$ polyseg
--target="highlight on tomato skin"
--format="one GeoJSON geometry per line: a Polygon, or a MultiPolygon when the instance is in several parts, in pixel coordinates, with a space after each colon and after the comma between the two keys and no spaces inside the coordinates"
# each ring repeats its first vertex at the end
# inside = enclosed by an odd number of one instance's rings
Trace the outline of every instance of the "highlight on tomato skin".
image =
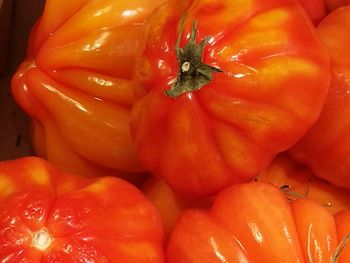
{"type": "Polygon", "coordinates": [[[0,162],[0,262],[91,262],[160,263],[164,262],[163,236],[163,229],[160,217],[156,209],[136,187],[127,182],[115,177],[99,177],[92,179],[65,173],[58,170],[48,162],[38,157],[26,157],[19,159],[0,162]]]}
{"type": "Polygon", "coordinates": [[[261,263],[267,262],[276,263],[285,262],[289,263],[304,262],[350,262],[349,254],[340,253],[341,257],[337,254],[343,247],[343,238],[348,235],[343,233],[349,230],[350,214],[343,211],[333,215],[321,205],[309,199],[300,199],[290,202],[279,188],[269,183],[251,182],[252,183],[236,184],[228,187],[219,193],[210,209],[189,209],[183,212],[171,235],[166,250],[167,262],[173,263],[177,262],[184,263],[206,262],[261,263]]]}
{"type": "Polygon", "coordinates": [[[150,173],[166,181],[174,191],[190,197],[200,197],[213,195],[228,185],[251,180],[266,167],[277,153],[287,150],[299,140],[317,119],[327,94],[330,78],[329,55],[317,35],[314,27],[301,8],[295,1],[282,0],[246,1],[206,1],[202,0],[184,1],[171,0],[159,7],[146,22],[145,44],[136,63],[135,74],[135,92],[137,99],[133,106],[130,129],[140,161],[150,173]]]}
{"type": "Polygon", "coordinates": [[[306,198],[312,200],[327,209],[332,215],[343,210],[350,210],[350,194],[348,189],[337,186],[326,181],[316,176],[308,167],[297,162],[286,153],[281,153],[274,158],[274,159],[265,170],[254,179],[255,181],[270,183],[280,188],[285,193],[286,197],[290,200],[302,199],[306,198]]]}
{"type": "Polygon", "coordinates": [[[290,152],[291,156],[301,163],[303,163],[309,167],[315,175],[338,186],[349,189],[350,187],[350,161],[349,157],[350,153],[350,121],[349,117],[350,111],[350,66],[348,56],[350,49],[349,45],[350,39],[349,31],[350,25],[350,5],[335,10],[331,13],[321,22],[317,28],[318,34],[330,53],[331,59],[331,81],[329,93],[319,118],[315,124],[297,144],[290,152]]]}
{"type": "Polygon", "coordinates": [[[143,22],[156,6],[163,1],[153,0],[109,0],[105,1],[95,0],[47,0],[42,14],[33,28],[29,39],[27,56],[14,75],[12,81],[12,92],[17,103],[32,118],[32,141],[36,154],[48,160],[66,171],[93,177],[97,174],[120,176],[133,182],[142,177],[145,170],[139,161],[130,136],[128,123],[133,98],[132,77],[134,68],[136,52],[140,43],[143,22]]]}

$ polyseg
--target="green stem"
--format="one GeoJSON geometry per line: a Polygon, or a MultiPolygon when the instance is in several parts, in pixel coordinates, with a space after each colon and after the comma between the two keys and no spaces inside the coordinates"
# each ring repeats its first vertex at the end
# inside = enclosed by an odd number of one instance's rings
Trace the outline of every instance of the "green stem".
{"type": "Polygon", "coordinates": [[[171,97],[176,97],[181,95],[185,93],[192,92],[201,88],[205,85],[212,81],[212,73],[222,72],[222,70],[218,68],[206,64],[202,61],[203,51],[205,46],[211,38],[210,36],[205,37],[199,44],[196,43],[197,27],[197,22],[195,19],[193,23],[190,37],[188,42],[184,48],[179,47],[183,32],[185,17],[184,15],[181,20],[179,36],[178,36],[175,49],[176,54],[178,59],[179,65],[178,75],[176,80],[168,90],[166,90],[165,94],[171,97]]]}

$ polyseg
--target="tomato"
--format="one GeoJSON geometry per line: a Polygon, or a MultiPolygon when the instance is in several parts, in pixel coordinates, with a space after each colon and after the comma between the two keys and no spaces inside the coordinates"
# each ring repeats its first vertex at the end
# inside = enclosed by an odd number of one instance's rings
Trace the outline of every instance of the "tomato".
{"type": "Polygon", "coordinates": [[[321,21],[326,15],[326,11],[325,4],[324,0],[297,0],[304,9],[314,24],[314,25],[318,25],[321,21]]]}
{"type": "Polygon", "coordinates": [[[277,156],[267,168],[266,170],[256,177],[256,180],[260,182],[266,182],[271,183],[283,190],[286,195],[290,200],[294,200],[302,198],[307,198],[312,200],[325,207],[330,212],[334,214],[340,211],[350,209],[350,194],[348,189],[338,187],[314,175],[307,167],[296,162],[285,153],[284,153],[277,156]]]}
{"type": "Polygon", "coordinates": [[[327,10],[329,13],[335,10],[336,9],[347,5],[350,4],[350,1],[348,0],[324,0],[327,10]]]}
{"type": "Polygon", "coordinates": [[[300,7],[295,1],[284,0],[244,1],[235,0],[215,1],[199,0],[175,1],[168,2],[157,9],[149,18],[146,24],[145,43],[135,69],[135,94],[137,98],[132,110],[131,131],[141,162],[152,174],[163,179],[177,192],[190,196],[202,196],[211,195],[228,185],[250,180],[265,168],[276,153],[283,151],[294,145],[317,119],[327,93],[330,78],[328,54],[317,36],[313,26],[300,7]]]}
{"type": "Polygon", "coordinates": [[[116,175],[131,179],[144,170],[137,157],[129,132],[129,118],[131,106],[133,102],[132,76],[134,68],[136,52],[138,46],[143,21],[161,1],[155,0],[105,0],[65,0],[59,1],[47,0],[41,17],[33,28],[29,41],[27,57],[19,67],[12,81],[12,92],[17,102],[32,119],[32,139],[35,150],[38,155],[47,159],[64,170],[89,176],[104,175],[116,175]]]}
{"type": "MultiPolygon", "coordinates": [[[[299,199],[290,203],[278,188],[270,184],[257,182],[238,184],[230,186],[219,193],[210,210],[191,209],[184,212],[181,216],[170,238],[167,248],[167,262],[172,263],[210,262],[255,263],[281,263],[336,262],[335,256],[337,251],[341,248],[346,236],[344,232],[349,231],[350,213],[332,216],[324,207],[308,199],[299,199]]],[[[350,258],[341,252],[342,256],[338,262],[349,262],[350,258]]]]}
{"type": "Polygon", "coordinates": [[[188,198],[175,192],[162,180],[151,177],[146,181],[142,187],[142,190],[145,195],[154,205],[157,209],[161,217],[163,224],[165,232],[165,236],[169,237],[179,217],[184,210],[190,208],[208,208],[212,205],[213,198],[198,198],[194,199],[188,198]]]}
{"type": "Polygon", "coordinates": [[[164,262],[164,256],[162,240],[163,232],[159,216],[153,205],[148,201],[140,191],[130,184],[115,177],[100,177],[89,180],[85,178],[63,173],[44,160],[37,157],[26,157],[21,159],[0,162],[0,262],[126,262],[149,263],[164,262]]]}
{"type": "Polygon", "coordinates": [[[350,188],[350,130],[350,64],[347,54],[350,54],[350,47],[349,45],[350,37],[348,33],[350,26],[350,6],[335,10],[322,21],[318,27],[317,30],[321,38],[330,52],[332,61],[332,76],[329,94],[326,101],[320,117],[317,122],[301,141],[292,149],[291,154],[298,161],[307,165],[318,176],[332,183],[345,188],[350,188]]]}

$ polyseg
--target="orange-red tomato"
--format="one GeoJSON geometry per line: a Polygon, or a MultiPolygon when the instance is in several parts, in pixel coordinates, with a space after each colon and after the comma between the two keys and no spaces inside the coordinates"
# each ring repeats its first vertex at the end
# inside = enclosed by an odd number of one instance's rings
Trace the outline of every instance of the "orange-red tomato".
{"type": "Polygon", "coordinates": [[[334,185],[314,175],[307,167],[296,162],[285,153],[277,156],[267,168],[266,170],[256,177],[256,180],[260,182],[268,182],[282,189],[290,200],[294,200],[302,198],[307,198],[312,200],[323,206],[333,214],[343,210],[350,210],[350,193],[348,189],[342,188],[334,185]]]}
{"type": "Polygon", "coordinates": [[[122,180],[114,177],[100,177],[90,180],[81,177],[63,173],[57,170],[47,162],[37,157],[28,157],[16,160],[0,162],[0,262],[46,262],[65,263],[69,262],[154,263],[164,262],[163,239],[163,231],[159,215],[154,207],[137,188],[122,180]]]}
{"type": "Polygon", "coordinates": [[[131,130],[141,162],[154,175],[163,178],[175,191],[192,196],[203,196],[213,194],[230,184],[250,180],[265,168],[276,153],[287,149],[297,142],[316,120],[321,110],[329,85],[329,59],[328,54],[316,35],[314,27],[299,5],[294,0],[265,0],[261,1],[249,0],[242,1],[236,0],[209,1],[205,0],[169,1],[156,10],[148,20],[144,46],[136,67],[135,79],[139,85],[134,93],[139,97],[132,111],[131,130]]]}
{"type": "MultiPolygon", "coordinates": [[[[322,206],[308,199],[298,199],[290,204],[278,187],[266,183],[255,182],[243,184],[236,184],[225,189],[218,194],[211,209],[207,210],[192,209],[183,213],[170,238],[167,248],[167,263],[190,263],[194,262],[209,263],[215,262],[250,263],[282,263],[336,262],[333,257],[337,250],[337,246],[350,229],[350,213],[344,213],[333,216],[322,206]]],[[[350,262],[349,251],[345,251],[337,262],[343,263],[350,262]]]]}
{"type": "Polygon", "coordinates": [[[102,0],[47,0],[43,13],[33,29],[29,41],[27,58],[20,66],[12,81],[12,92],[19,105],[29,114],[33,121],[33,144],[37,154],[47,159],[64,170],[89,176],[104,175],[124,176],[129,179],[135,173],[143,172],[144,169],[139,162],[129,132],[129,122],[130,108],[133,103],[132,76],[134,68],[136,51],[139,44],[143,21],[161,1],[157,0],[102,0]]]}
{"type": "Polygon", "coordinates": [[[350,188],[350,88],[350,62],[349,58],[350,50],[350,6],[348,6],[334,11],[325,18],[320,24],[317,29],[318,34],[325,44],[329,51],[332,61],[332,76],[329,94],[321,114],[317,122],[301,141],[295,146],[291,152],[292,156],[298,161],[307,165],[316,175],[341,187],[350,188]]]}

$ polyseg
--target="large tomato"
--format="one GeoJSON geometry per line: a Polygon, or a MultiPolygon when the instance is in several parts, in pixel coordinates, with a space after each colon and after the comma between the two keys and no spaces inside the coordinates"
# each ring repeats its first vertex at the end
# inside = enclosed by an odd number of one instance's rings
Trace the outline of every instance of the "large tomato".
{"type": "Polygon", "coordinates": [[[104,0],[47,0],[41,17],[33,29],[29,40],[27,57],[13,77],[12,92],[17,102],[33,119],[33,144],[37,153],[66,171],[93,176],[98,174],[109,175],[127,175],[143,171],[135,152],[129,132],[129,120],[130,108],[133,103],[132,76],[134,68],[135,57],[143,21],[161,0],[104,0]]]}
{"type": "Polygon", "coordinates": [[[146,168],[155,175],[162,178],[176,191],[189,195],[196,196],[212,194],[230,184],[249,180],[266,167],[276,153],[287,149],[297,142],[318,117],[328,90],[330,76],[328,54],[318,38],[312,24],[300,6],[294,0],[226,0],[222,1],[194,0],[171,0],[162,6],[148,19],[144,46],[136,66],[135,80],[137,84],[135,93],[138,99],[133,108],[131,130],[140,159],[146,168]]]}
{"type": "Polygon", "coordinates": [[[167,263],[193,263],[197,262],[206,263],[219,262],[242,263],[286,263],[333,262],[346,263],[350,261],[350,248],[344,245],[349,238],[347,236],[350,230],[350,211],[344,211],[333,216],[322,206],[308,199],[298,199],[290,204],[278,188],[270,184],[255,182],[254,183],[238,184],[229,187],[220,192],[210,210],[202,210],[196,209],[188,210],[182,214],[170,238],[167,249],[167,263]],[[342,251],[339,258],[338,251],[342,251]]]}
{"type": "Polygon", "coordinates": [[[332,76],[329,94],[321,114],[317,122],[301,141],[296,146],[292,151],[292,156],[299,161],[308,165],[316,175],[335,184],[343,187],[350,188],[350,88],[350,44],[350,36],[349,32],[350,28],[350,5],[334,11],[325,18],[320,24],[317,29],[318,33],[330,52],[332,61],[332,76]]]}
{"type": "Polygon", "coordinates": [[[57,170],[44,160],[37,157],[27,157],[22,159],[0,162],[0,262],[52,262],[56,263],[79,262],[89,262],[151,263],[164,262],[162,238],[163,232],[160,219],[156,210],[140,191],[130,184],[120,179],[113,177],[101,177],[89,180],[84,178],[63,173],[57,170]]]}

